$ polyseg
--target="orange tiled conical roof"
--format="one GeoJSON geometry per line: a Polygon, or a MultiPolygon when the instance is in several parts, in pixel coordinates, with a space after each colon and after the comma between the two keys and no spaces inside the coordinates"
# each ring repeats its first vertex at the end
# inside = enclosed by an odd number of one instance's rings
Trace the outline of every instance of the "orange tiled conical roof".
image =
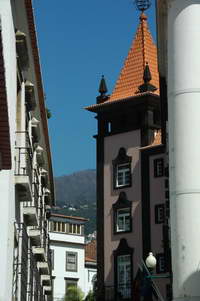
{"type": "Polygon", "coordinates": [[[152,78],[150,82],[153,85],[158,89],[152,93],[159,95],[159,79],[157,57],[157,49],[155,44],[154,44],[152,36],[148,28],[147,18],[143,12],[140,17],[140,23],[137,30],[136,35],[134,39],[129,52],[119,76],[112,94],[107,101],[113,101],[123,99],[134,96],[138,95],[139,91],[138,87],[144,83],[143,76],[144,70],[146,63],[148,63],[150,70],[152,78]]]}

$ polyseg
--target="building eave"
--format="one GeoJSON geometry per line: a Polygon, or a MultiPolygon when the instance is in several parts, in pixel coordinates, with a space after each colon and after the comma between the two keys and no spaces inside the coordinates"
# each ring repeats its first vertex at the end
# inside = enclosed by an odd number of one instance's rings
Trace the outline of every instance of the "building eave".
{"type": "Polygon", "coordinates": [[[141,93],[136,96],[128,97],[129,98],[120,99],[109,101],[109,100],[105,102],[100,104],[95,104],[84,108],[87,110],[91,112],[92,112],[96,113],[101,111],[105,111],[108,109],[112,108],[113,106],[130,103],[135,103],[142,98],[146,97],[147,96],[152,96],[156,98],[159,98],[160,96],[156,94],[149,92],[144,92],[146,93],[141,93]]]}
{"type": "Polygon", "coordinates": [[[53,206],[55,202],[54,182],[53,175],[52,162],[51,155],[49,138],[48,127],[46,111],[45,102],[44,92],[43,87],[41,70],[40,65],[40,61],[38,47],[36,32],[34,18],[32,3],[32,0],[24,0],[25,2],[26,13],[27,15],[28,25],[30,37],[34,62],[35,75],[36,75],[38,90],[39,103],[41,116],[42,125],[43,127],[45,140],[47,155],[48,160],[49,176],[51,194],[52,204],[53,206]]]}

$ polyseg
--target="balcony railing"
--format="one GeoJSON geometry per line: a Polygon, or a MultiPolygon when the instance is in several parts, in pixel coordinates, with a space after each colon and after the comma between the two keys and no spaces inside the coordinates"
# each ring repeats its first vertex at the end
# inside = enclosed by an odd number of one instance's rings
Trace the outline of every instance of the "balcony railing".
{"type": "Polygon", "coordinates": [[[31,243],[29,238],[27,234],[26,227],[23,223],[19,224],[15,224],[16,234],[15,233],[16,241],[17,246],[16,251],[14,258],[14,267],[13,272],[14,270],[13,281],[13,296],[16,300],[25,301],[44,301],[45,299],[43,288],[41,281],[41,277],[37,266],[37,262],[36,258],[33,253],[31,243]]]}
{"type": "Polygon", "coordinates": [[[22,176],[29,176],[31,180],[31,184],[32,182],[32,171],[33,153],[31,147],[31,145],[28,133],[27,131],[17,131],[16,134],[17,146],[15,147],[16,151],[15,164],[15,175],[22,176]],[[19,144],[20,146],[17,145],[19,144]]]}
{"type": "Polygon", "coordinates": [[[30,270],[29,281],[29,290],[28,288],[29,301],[44,301],[43,288],[41,284],[41,279],[40,274],[37,268],[37,263],[33,254],[32,250],[30,248],[29,253],[30,270]]]}
{"type": "Polygon", "coordinates": [[[17,300],[18,296],[20,301],[27,301],[27,292],[28,270],[28,257],[29,241],[25,225],[21,223],[19,224],[15,224],[15,228],[16,242],[17,248],[15,248],[15,252],[13,274],[13,295],[17,300]]]}
{"type": "Polygon", "coordinates": [[[119,284],[115,287],[116,286],[105,286],[105,301],[109,301],[116,300],[120,301],[123,300],[131,300],[132,296],[132,288],[131,284],[127,283],[128,284],[119,284]]]}
{"type": "Polygon", "coordinates": [[[51,276],[52,270],[52,250],[48,247],[47,255],[47,259],[49,267],[50,274],[51,276]]]}

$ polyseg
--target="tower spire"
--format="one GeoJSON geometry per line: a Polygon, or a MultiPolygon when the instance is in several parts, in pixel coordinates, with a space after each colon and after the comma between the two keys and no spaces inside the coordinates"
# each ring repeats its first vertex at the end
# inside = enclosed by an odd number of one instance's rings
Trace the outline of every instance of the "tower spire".
{"type": "Polygon", "coordinates": [[[140,86],[146,88],[145,92],[149,91],[153,92],[157,95],[159,95],[159,80],[157,60],[157,52],[156,45],[154,44],[152,36],[149,30],[148,25],[147,17],[144,12],[145,9],[143,9],[140,18],[140,22],[134,39],[133,40],[130,50],[121,70],[120,74],[113,91],[110,97],[109,96],[109,101],[128,98],[133,97],[141,93],[140,86]],[[149,84],[144,87],[142,86],[145,82],[149,84]],[[150,88],[150,81],[152,86],[150,88]],[[150,80],[149,76],[152,78],[150,80]],[[145,63],[148,62],[148,64],[145,63]]]}

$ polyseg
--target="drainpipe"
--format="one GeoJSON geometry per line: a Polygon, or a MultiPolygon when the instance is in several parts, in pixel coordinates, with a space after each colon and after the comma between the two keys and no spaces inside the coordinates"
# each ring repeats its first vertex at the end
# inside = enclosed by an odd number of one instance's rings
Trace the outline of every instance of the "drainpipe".
{"type": "Polygon", "coordinates": [[[167,0],[168,4],[168,105],[169,127],[169,160],[170,182],[170,196],[171,230],[172,264],[173,280],[173,294],[174,300],[183,301],[200,301],[200,0],[167,0]]]}

